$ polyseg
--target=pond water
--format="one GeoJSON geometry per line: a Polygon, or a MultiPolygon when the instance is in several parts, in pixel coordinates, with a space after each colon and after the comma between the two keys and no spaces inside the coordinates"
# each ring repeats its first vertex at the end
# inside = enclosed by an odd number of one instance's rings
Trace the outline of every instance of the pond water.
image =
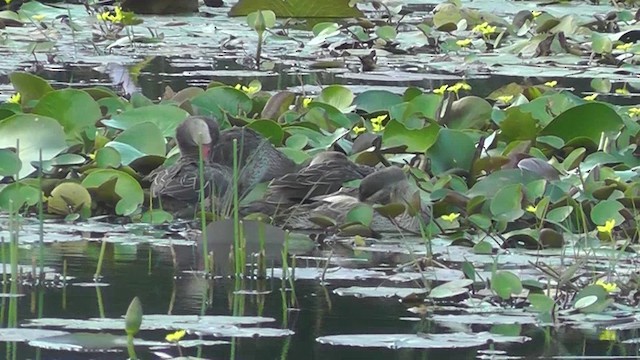
{"type": "MultiPolygon", "coordinates": [[[[296,256],[295,282],[281,282],[281,262],[270,259],[267,279],[236,279],[223,276],[207,279],[198,272],[198,256],[193,256],[193,231],[182,227],[179,231],[95,222],[73,225],[48,222],[44,224],[45,249],[43,256],[46,278],[44,287],[34,286],[26,275],[32,271],[30,263],[37,269],[40,252],[37,243],[38,221],[24,218],[19,235],[22,239],[19,256],[24,281],[17,291],[17,317],[20,330],[27,331],[37,328],[75,333],[124,334],[122,317],[134,296],[140,297],[144,312],[142,329],[135,338],[156,343],[136,346],[136,354],[143,359],[158,359],[160,354],[179,356],[177,349],[164,341],[164,336],[182,327],[191,331],[184,339],[183,354],[212,359],[415,359],[452,357],[463,359],[486,358],[585,358],[589,356],[634,358],[639,355],[637,343],[622,344],[602,337],[604,325],[634,323],[630,318],[602,318],[602,324],[544,325],[515,303],[489,315],[478,309],[463,306],[456,310],[456,301],[428,303],[425,316],[409,311],[424,302],[410,292],[420,293],[421,281],[410,270],[398,271],[398,265],[416,257],[400,250],[413,248],[416,254],[425,246],[415,239],[394,238],[349,250],[345,243],[330,243],[291,250],[296,256]],[[106,241],[100,282],[93,280],[102,244],[106,241]],[[464,336],[481,337],[492,331],[498,338],[473,345],[464,336]],[[378,338],[361,339],[358,346],[340,346],[341,341],[353,342],[364,335],[385,334],[378,338]],[[527,341],[502,343],[504,334],[522,336],[527,341]],[[415,340],[428,340],[435,334],[445,337],[429,344],[416,345],[415,340]],[[244,323],[229,323],[226,315],[242,316],[244,323]],[[204,316],[205,325],[196,325],[196,315],[204,316]],[[382,297],[392,287],[399,296],[382,297]],[[63,282],[60,275],[66,271],[67,281],[63,282]],[[176,255],[172,256],[171,243],[176,255]]],[[[126,357],[126,352],[97,352],[95,341],[66,340],[50,343],[42,339],[31,342],[8,342],[14,329],[0,335],[8,358],[76,359],[116,359],[126,357]],[[72,344],[85,348],[70,351],[72,344]]],[[[427,269],[423,275],[430,287],[459,277],[458,265],[451,261],[451,269],[427,269]]],[[[635,339],[637,330],[616,331],[617,340],[635,339]]],[[[0,301],[3,318],[7,319],[11,300],[4,296],[0,301]]],[[[434,239],[434,253],[441,253],[445,247],[434,239]]],[[[448,246],[449,255],[464,248],[448,246]]],[[[1,255],[8,256],[10,248],[5,244],[1,255]]],[[[10,221],[3,219],[2,228],[7,229],[10,221]]],[[[27,341],[41,336],[25,334],[27,341]]],[[[523,268],[520,277],[532,272],[523,268]]]]}

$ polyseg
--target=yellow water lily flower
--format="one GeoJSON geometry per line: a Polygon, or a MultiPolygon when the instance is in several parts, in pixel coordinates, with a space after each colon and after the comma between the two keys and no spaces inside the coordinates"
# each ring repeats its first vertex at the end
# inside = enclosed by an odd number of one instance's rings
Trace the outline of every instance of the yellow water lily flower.
{"type": "Polygon", "coordinates": [[[606,329],[599,334],[598,338],[602,341],[617,341],[617,335],[615,330],[612,330],[606,329]]]}
{"type": "Polygon", "coordinates": [[[20,104],[21,100],[21,94],[18,92],[11,96],[7,101],[9,103],[11,103],[20,104]]]}
{"type": "Polygon", "coordinates": [[[628,110],[628,114],[633,117],[635,117],[640,116],[640,108],[638,107],[633,107],[629,109],[628,110]]]}
{"type": "Polygon", "coordinates": [[[526,211],[531,213],[535,213],[534,214],[537,212],[537,206],[529,205],[528,207],[527,205],[526,211]]]}
{"type": "Polygon", "coordinates": [[[610,219],[606,221],[604,226],[597,226],[597,230],[602,233],[605,233],[611,235],[612,231],[616,224],[615,219],[610,219]]]}
{"type": "Polygon", "coordinates": [[[625,87],[621,88],[615,89],[615,92],[616,94],[627,95],[630,93],[626,88],[627,87],[625,87]]]}
{"type": "Polygon", "coordinates": [[[616,46],[616,50],[620,50],[625,51],[629,50],[634,44],[632,43],[624,43],[616,46]]]}
{"type": "Polygon", "coordinates": [[[371,119],[372,129],[375,132],[379,132],[383,131],[385,127],[381,123],[389,116],[386,114],[384,114],[371,119]]]}
{"type": "Polygon", "coordinates": [[[467,39],[458,40],[456,41],[456,45],[457,45],[464,48],[464,47],[468,47],[472,42],[472,40],[467,38],[467,39]]]}
{"type": "Polygon", "coordinates": [[[443,85],[437,89],[434,89],[433,92],[434,94],[441,95],[447,90],[448,86],[449,85],[443,85]]]}
{"type": "Polygon", "coordinates": [[[249,87],[241,85],[242,84],[236,84],[235,89],[240,90],[244,92],[248,95],[251,95],[259,91],[260,89],[259,87],[250,85],[249,87]]]}
{"type": "Polygon", "coordinates": [[[617,290],[618,288],[616,283],[609,283],[601,279],[598,279],[595,284],[598,285],[602,286],[608,293],[611,293],[617,290]]]}
{"type": "Polygon", "coordinates": [[[484,36],[489,35],[495,32],[496,32],[497,27],[495,26],[491,26],[487,23],[489,22],[485,22],[481,24],[476,26],[472,29],[473,32],[480,33],[484,36]]]}
{"type": "Polygon", "coordinates": [[[531,13],[534,19],[535,18],[536,18],[542,14],[542,12],[538,11],[531,11],[531,13]]]}
{"type": "Polygon", "coordinates": [[[6,4],[10,4],[12,1],[13,0],[4,0],[6,4]]]}
{"type": "Polygon", "coordinates": [[[594,101],[597,97],[599,95],[598,93],[594,93],[594,94],[586,96],[583,97],[584,100],[590,101],[594,101]]]}
{"type": "Polygon", "coordinates": [[[166,335],[165,339],[169,342],[177,342],[179,341],[185,336],[186,332],[185,330],[180,330],[173,333],[166,335]]]}
{"type": "Polygon", "coordinates": [[[366,132],[366,128],[362,126],[354,126],[352,129],[352,130],[356,136],[362,133],[366,132]]]}
{"type": "Polygon", "coordinates": [[[310,103],[311,103],[313,99],[306,97],[308,98],[304,98],[302,102],[304,108],[307,108],[310,103]]]}
{"type": "Polygon", "coordinates": [[[452,222],[456,220],[460,217],[460,213],[449,213],[451,214],[441,216],[441,219],[450,222],[452,222]]]}
{"type": "Polygon", "coordinates": [[[459,82],[447,88],[446,91],[450,92],[454,92],[457,95],[460,90],[471,90],[471,86],[466,83],[462,82],[459,82]]]}
{"type": "Polygon", "coordinates": [[[547,82],[546,82],[543,84],[549,87],[554,87],[559,83],[555,80],[547,82]]]}
{"type": "Polygon", "coordinates": [[[497,99],[503,103],[506,104],[510,104],[512,101],[514,97],[513,95],[505,95],[503,96],[499,96],[497,99]]]}
{"type": "Polygon", "coordinates": [[[42,14],[35,14],[37,15],[33,15],[32,18],[35,21],[42,21],[46,16],[42,14]]]}
{"type": "Polygon", "coordinates": [[[114,9],[113,14],[111,11],[107,11],[97,14],[98,21],[99,20],[106,21],[114,23],[120,23],[122,22],[124,18],[124,14],[121,7],[117,6],[114,9]]]}

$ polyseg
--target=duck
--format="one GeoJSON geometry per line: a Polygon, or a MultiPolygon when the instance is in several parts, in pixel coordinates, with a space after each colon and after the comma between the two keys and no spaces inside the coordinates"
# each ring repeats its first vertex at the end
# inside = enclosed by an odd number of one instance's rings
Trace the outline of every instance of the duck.
{"type": "MultiPolygon", "coordinates": [[[[374,167],[354,163],[343,153],[336,151],[324,151],[314,156],[308,165],[295,172],[290,173],[275,179],[270,182],[262,199],[245,206],[241,208],[240,212],[243,216],[252,213],[262,213],[273,217],[278,208],[285,208],[296,205],[315,202],[316,197],[334,193],[340,190],[345,182],[362,179],[376,171],[374,167]]],[[[351,195],[355,195],[351,190],[351,195]]],[[[347,192],[350,190],[342,189],[347,192]]]]}
{"type": "Polygon", "coordinates": [[[356,194],[351,191],[340,190],[331,194],[314,198],[312,202],[284,208],[274,218],[276,223],[286,228],[294,230],[302,230],[317,229],[322,227],[313,219],[321,217],[333,219],[337,225],[343,225],[350,210],[362,204],[375,205],[401,204],[405,207],[403,211],[392,219],[374,210],[372,221],[369,226],[374,233],[387,232],[402,230],[414,233],[419,233],[421,224],[427,224],[432,220],[427,206],[420,200],[415,185],[411,183],[403,170],[395,165],[376,171],[368,175],[361,181],[356,194]]]}
{"type": "Polygon", "coordinates": [[[181,155],[172,165],[158,167],[144,178],[151,182],[150,190],[152,198],[161,198],[163,209],[184,215],[196,210],[194,206],[200,201],[200,195],[199,152],[201,147],[203,154],[203,165],[204,191],[207,196],[213,195],[213,200],[228,193],[231,186],[231,170],[224,165],[212,163],[210,159],[210,154],[214,145],[207,122],[198,117],[188,117],[177,127],[175,139],[181,155]]]}
{"type": "Polygon", "coordinates": [[[211,163],[233,169],[233,141],[237,139],[237,156],[239,180],[238,189],[241,196],[247,193],[258,184],[272,180],[298,170],[298,165],[275,147],[266,137],[251,129],[244,127],[233,127],[220,132],[218,121],[214,118],[198,115],[189,117],[201,119],[209,126],[209,133],[213,143],[209,156],[211,163]]]}

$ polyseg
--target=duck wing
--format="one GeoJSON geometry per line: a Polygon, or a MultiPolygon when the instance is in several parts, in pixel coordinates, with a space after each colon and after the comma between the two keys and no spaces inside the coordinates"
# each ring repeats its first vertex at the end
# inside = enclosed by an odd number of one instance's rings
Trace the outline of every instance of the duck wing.
{"type": "MultiPolygon", "coordinates": [[[[192,203],[196,203],[200,198],[199,192],[201,187],[198,164],[191,161],[186,161],[179,159],[176,163],[149,175],[154,177],[151,186],[152,197],[165,196],[178,200],[192,203]]],[[[211,195],[212,183],[215,190],[214,195],[218,196],[227,192],[229,188],[230,180],[229,172],[223,167],[218,165],[216,166],[205,165],[203,173],[204,177],[204,182],[203,186],[206,196],[211,195]]]]}

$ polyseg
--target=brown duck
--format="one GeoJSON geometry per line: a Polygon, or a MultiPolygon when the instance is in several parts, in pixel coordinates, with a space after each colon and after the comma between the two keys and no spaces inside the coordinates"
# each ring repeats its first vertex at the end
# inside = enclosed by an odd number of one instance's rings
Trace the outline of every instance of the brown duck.
{"type": "Polygon", "coordinates": [[[192,206],[198,203],[200,199],[199,153],[199,148],[202,148],[203,155],[204,191],[207,196],[213,195],[215,199],[227,193],[230,186],[231,176],[229,168],[223,165],[211,163],[210,159],[213,143],[207,122],[198,117],[188,117],[176,129],[176,141],[180,150],[180,156],[175,163],[167,167],[160,167],[149,174],[145,179],[152,181],[150,189],[152,197],[159,197],[162,201],[163,208],[170,211],[183,210],[180,214],[194,210],[192,206]]]}
{"type": "Polygon", "coordinates": [[[353,163],[346,155],[335,151],[327,151],[316,155],[308,165],[296,172],[288,174],[273,180],[269,185],[263,199],[241,208],[241,214],[257,213],[259,212],[268,215],[274,215],[278,208],[287,208],[294,205],[314,202],[316,197],[333,193],[341,189],[345,182],[362,179],[376,170],[372,167],[353,163]]]}
{"type": "Polygon", "coordinates": [[[233,170],[233,139],[237,140],[237,157],[239,173],[239,191],[241,196],[249,191],[259,183],[269,181],[297,170],[297,165],[283,153],[276,149],[268,139],[251,129],[239,127],[234,127],[220,132],[218,123],[215,119],[204,116],[193,116],[189,118],[199,118],[207,123],[213,144],[209,157],[212,163],[221,165],[233,170]]]}

